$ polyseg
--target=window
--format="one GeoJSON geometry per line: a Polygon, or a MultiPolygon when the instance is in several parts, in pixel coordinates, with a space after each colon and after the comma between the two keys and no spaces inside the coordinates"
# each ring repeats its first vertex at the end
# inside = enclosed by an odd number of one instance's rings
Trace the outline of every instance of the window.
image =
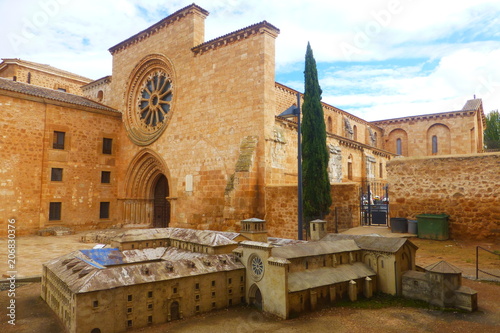
{"type": "Polygon", "coordinates": [[[402,155],[402,142],[401,138],[398,138],[396,141],[396,152],[398,155],[402,155]]]}
{"type": "Polygon", "coordinates": [[[133,296],[129,294],[127,298],[128,302],[131,302],[133,300],[133,296]]]}
{"type": "Polygon", "coordinates": [[[437,154],[438,152],[438,140],[437,136],[432,136],[432,154],[437,154]]]}
{"type": "Polygon", "coordinates": [[[60,87],[56,89],[59,91],[66,92],[66,89],[64,88],[60,88],[60,87]]]}
{"type": "Polygon", "coordinates": [[[240,282],[243,282],[244,281],[244,277],[242,276],[240,276],[240,282]]]}
{"type": "Polygon", "coordinates": [[[99,92],[98,90],[97,99],[100,103],[103,99],[103,92],[101,89],[99,92]]]}
{"type": "Polygon", "coordinates": [[[198,312],[200,311],[200,307],[198,304],[195,308],[195,311],[198,312]]]}
{"type": "Polygon", "coordinates": [[[108,219],[109,217],[110,202],[101,202],[100,205],[100,216],[99,214],[100,219],[108,219]]]}
{"type": "Polygon", "coordinates": [[[49,208],[49,219],[50,221],[61,220],[61,209],[62,203],[60,202],[51,202],[49,208]]]}
{"type": "Polygon", "coordinates": [[[153,296],[153,291],[148,291],[148,298],[152,298],[153,296]]]}
{"type": "Polygon", "coordinates": [[[195,286],[195,290],[199,290],[200,288],[199,283],[196,283],[195,286]]]}
{"type": "Polygon", "coordinates": [[[229,301],[228,305],[231,306],[232,306],[232,299],[229,299],[229,301]]]}
{"type": "Polygon", "coordinates": [[[110,171],[102,171],[101,174],[101,183],[105,184],[109,184],[110,183],[111,175],[110,177],[111,173],[110,171]]]}
{"type": "Polygon", "coordinates": [[[357,137],[357,127],[355,124],[353,127],[353,138],[356,142],[358,138],[357,137]]]}
{"type": "Polygon", "coordinates": [[[232,282],[232,278],[229,278],[228,280],[228,284],[231,284],[232,282]]]}
{"type": "Polygon", "coordinates": [[[153,322],[153,317],[152,316],[148,316],[148,324],[152,324],[153,322]]]}
{"type": "Polygon", "coordinates": [[[379,166],[379,178],[383,178],[383,163],[380,163],[379,166]]]}
{"type": "Polygon", "coordinates": [[[133,324],[132,320],[128,320],[127,323],[127,327],[132,327],[133,325],[133,324]]]}
{"type": "Polygon", "coordinates": [[[200,295],[198,294],[195,295],[195,300],[199,300],[200,299],[200,295]]]}
{"type": "Polygon", "coordinates": [[[212,287],[215,287],[215,281],[214,279],[211,283],[212,287]]]}
{"type": "Polygon", "coordinates": [[[127,309],[127,313],[132,313],[133,309],[132,307],[128,307],[127,309]]]}
{"type": "Polygon", "coordinates": [[[177,294],[177,287],[173,287],[173,288],[172,291],[173,289],[173,294],[177,294]]]}
{"type": "Polygon", "coordinates": [[[31,82],[31,74],[32,73],[28,72],[27,79],[27,83],[30,84],[31,82]]]}
{"type": "Polygon", "coordinates": [[[232,293],[232,289],[229,289],[228,291],[228,295],[229,293],[231,295],[232,293]]]}
{"type": "Polygon", "coordinates": [[[114,141],[110,138],[103,138],[103,142],[102,151],[103,154],[112,154],[112,141],[114,141]]]}
{"type": "Polygon", "coordinates": [[[212,302],[212,308],[216,308],[216,302],[212,302]]]}
{"type": "Polygon", "coordinates": [[[63,171],[63,169],[61,168],[52,168],[51,171],[51,181],[62,181],[63,171]]]}
{"type": "Polygon", "coordinates": [[[65,147],[65,132],[55,131],[54,130],[53,143],[53,149],[62,149],[62,151],[65,147]]]}
{"type": "Polygon", "coordinates": [[[99,302],[96,300],[94,300],[93,303],[93,308],[97,308],[99,306],[99,302]]]}
{"type": "Polygon", "coordinates": [[[147,310],[152,310],[153,308],[153,303],[148,303],[147,308],[149,309],[147,310]]]}
{"type": "Polygon", "coordinates": [[[333,132],[332,120],[333,119],[329,116],[327,120],[327,131],[331,133],[333,132]]]}
{"type": "Polygon", "coordinates": [[[217,295],[216,294],[215,292],[212,292],[212,296],[213,298],[217,295]]]}
{"type": "Polygon", "coordinates": [[[13,81],[17,81],[17,76],[13,76],[13,81]]]}

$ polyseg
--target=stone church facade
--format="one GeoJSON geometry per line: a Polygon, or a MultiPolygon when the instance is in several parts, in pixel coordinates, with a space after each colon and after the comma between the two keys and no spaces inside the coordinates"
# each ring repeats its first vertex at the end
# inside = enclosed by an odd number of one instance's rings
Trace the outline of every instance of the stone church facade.
{"type": "MultiPolygon", "coordinates": [[[[239,221],[252,217],[264,218],[273,206],[269,189],[296,185],[297,170],[296,161],[296,121],[277,116],[296,102],[296,91],[275,81],[275,42],[280,30],[264,21],[209,41],[204,40],[205,19],[210,13],[194,4],[181,9],[145,30],[110,48],[113,59],[112,75],[94,81],[44,65],[13,59],[4,59],[0,66],[0,92],[2,137],[0,143],[0,189],[4,199],[0,208],[1,224],[12,218],[18,220],[18,234],[28,234],[49,226],[66,226],[77,230],[117,226],[136,227],[174,227],[219,230],[239,230],[239,221]]],[[[460,154],[464,148],[469,153],[481,152],[484,117],[480,99],[467,102],[468,110],[422,117],[410,117],[379,122],[369,122],[330,105],[323,104],[330,157],[329,173],[332,185],[348,183],[359,184],[365,181],[386,181],[385,163],[399,155],[460,154]],[[434,154],[432,140],[438,140],[437,149],[434,154]]]]}

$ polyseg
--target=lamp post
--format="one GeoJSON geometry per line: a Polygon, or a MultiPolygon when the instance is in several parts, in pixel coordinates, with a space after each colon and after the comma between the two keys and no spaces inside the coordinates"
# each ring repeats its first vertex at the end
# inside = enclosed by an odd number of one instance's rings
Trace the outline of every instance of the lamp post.
{"type": "Polygon", "coordinates": [[[301,119],[300,98],[300,94],[301,93],[297,92],[297,106],[293,105],[278,116],[288,118],[296,116],[298,120],[298,127],[297,131],[298,143],[297,142],[298,150],[297,160],[298,170],[298,232],[298,239],[301,240],[303,239],[303,203],[302,196],[303,198],[302,169],[302,160],[301,127],[301,119]]]}

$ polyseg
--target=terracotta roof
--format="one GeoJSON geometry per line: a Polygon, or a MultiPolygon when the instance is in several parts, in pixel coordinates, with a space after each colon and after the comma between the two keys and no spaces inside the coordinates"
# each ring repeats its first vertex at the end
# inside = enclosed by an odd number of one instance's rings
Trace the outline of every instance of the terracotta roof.
{"type": "Polygon", "coordinates": [[[0,64],[0,69],[5,66],[9,64],[16,64],[20,66],[33,68],[34,69],[50,73],[55,75],[64,76],[75,80],[82,81],[82,83],[86,84],[93,81],[92,79],[85,77],[63,70],[54,67],[46,64],[42,64],[34,62],[24,60],[16,58],[3,58],[0,64]]]}
{"type": "Polygon", "coordinates": [[[445,261],[440,261],[438,262],[430,265],[426,267],[425,268],[426,271],[438,273],[449,274],[459,274],[463,272],[461,270],[445,261]]]}
{"type": "Polygon", "coordinates": [[[208,16],[209,12],[193,3],[177,11],[158,22],[144,30],[117,44],[109,49],[109,52],[112,54],[140,41],[150,36],[156,34],[160,30],[174,22],[179,19],[184,17],[188,14],[196,10],[203,14],[203,15],[208,16]]]}
{"type": "Polygon", "coordinates": [[[25,83],[18,82],[3,78],[0,78],[0,90],[10,91],[54,101],[64,102],[69,104],[78,105],[90,108],[102,110],[120,114],[122,113],[114,109],[81,96],[76,95],[52,89],[32,85],[25,83]]]}
{"type": "Polygon", "coordinates": [[[479,98],[477,99],[468,100],[462,109],[464,111],[469,111],[473,110],[474,111],[479,110],[482,106],[482,99],[479,98]]]}

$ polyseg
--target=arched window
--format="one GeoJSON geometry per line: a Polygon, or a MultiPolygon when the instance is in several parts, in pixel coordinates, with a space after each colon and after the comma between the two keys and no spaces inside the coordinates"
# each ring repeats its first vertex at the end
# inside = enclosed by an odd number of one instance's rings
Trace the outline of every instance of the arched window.
{"type": "Polygon", "coordinates": [[[103,92],[101,89],[99,92],[98,90],[97,99],[100,103],[103,99],[103,92]]]}
{"type": "Polygon", "coordinates": [[[373,146],[376,147],[377,147],[377,143],[378,137],[377,139],[377,134],[375,131],[374,135],[373,146]]]}
{"type": "Polygon", "coordinates": [[[396,152],[398,155],[402,155],[402,142],[401,138],[398,138],[396,141],[396,152]]]}
{"type": "Polygon", "coordinates": [[[331,133],[333,132],[332,118],[329,116],[327,120],[327,131],[331,133]]]}
{"type": "Polygon", "coordinates": [[[438,152],[438,140],[437,136],[433,135],[435,136],[432,136],[432,154],[437,154],[438,152]]]}
{"type": "Polygon", "coordinates": [[[352,155],[350,155],[348,159],[348,178],[349,180],[353,180],[353,168],[352,155]]]}
{"type": "Polygon", "coordinates": [[[357,127],[355,124],[353,127],[353,138],[356,142],[358,140],[357,133],[357,127]]]}

